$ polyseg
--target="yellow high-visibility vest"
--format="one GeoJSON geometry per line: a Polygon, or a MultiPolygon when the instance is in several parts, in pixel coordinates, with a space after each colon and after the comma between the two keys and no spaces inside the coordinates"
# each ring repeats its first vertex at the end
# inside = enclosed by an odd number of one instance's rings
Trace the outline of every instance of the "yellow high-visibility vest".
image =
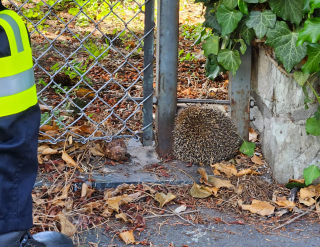
{"type": "Polygon", "coordinates": [[[8,38],[11,54],[11,56],[0,58],[0,117],[12,115],[26,110],[32,106],[36,105],[38,101],[37,97],[34,74],[31,48],[30,46],[28,33],[24,23],[18,14],[10,10],[0,11],[0,25],[4,30],[8,38]]]}

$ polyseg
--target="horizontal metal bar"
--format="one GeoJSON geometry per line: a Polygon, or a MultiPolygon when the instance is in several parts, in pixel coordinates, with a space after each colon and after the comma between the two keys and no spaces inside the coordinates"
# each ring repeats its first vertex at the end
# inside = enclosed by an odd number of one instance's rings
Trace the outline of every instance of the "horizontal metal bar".
{"type": "MultiPolygon", "coordinates": [[[[182,98],[178,98],[177,101],[177,103],[199,103],[212,104],[229,105],[230,105],[230,101],[228,100],[222,100],[204,99],[194,99],[182,98]]],[[[131,97],[126,99],[128,100],[126,101],[133,101],[140,102],[144,100],[144,98],[142,97],[131,97]]],[[[153,104],[157,104],[157,99],[154,95],[153,100],[153,104]]]]}

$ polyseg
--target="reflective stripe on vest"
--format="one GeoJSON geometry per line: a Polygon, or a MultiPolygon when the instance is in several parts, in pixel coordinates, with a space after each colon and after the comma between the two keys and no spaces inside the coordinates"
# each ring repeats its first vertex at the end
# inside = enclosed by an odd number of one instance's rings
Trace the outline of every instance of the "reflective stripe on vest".
{"type": "Polygon", "coordinates": [[[13,11],[5,10],[0,12],[0,24],[6,32],[10,46],[11,56],[0,58],[0,117],[12,115],[26,110],[37,103],[37,97],[36,90],[33,67],[32,54],[31,48],[29,42],[29,36],[24,24],[20,17],[13,11]]]}

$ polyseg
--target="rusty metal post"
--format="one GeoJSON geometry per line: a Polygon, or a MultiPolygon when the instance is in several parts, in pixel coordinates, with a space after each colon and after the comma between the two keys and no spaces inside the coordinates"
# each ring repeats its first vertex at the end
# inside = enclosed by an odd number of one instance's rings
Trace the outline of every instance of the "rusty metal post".
{"type": "Polygon", "coordinates": [[[172,153],[173,141],[173,136],[174,122],[177,109],[177,78],[178,56],[179,26],[179,0],[158,0],[157,31],[157,57],[156,61],[157,67],[157,81],[156,92],[158,103],[156,110],[156,125],[157,145],[156,149],[159,155],[162,156],[167,155],[172,153]]]}
{"type": "Polygon", "coordinates": [[[239,134],[244,140],[248,141],[249,137],[250,113],[250,95],[251,73],[252,52],[252,48],[253,47],[249,46],[246,53],[243,55],[241,55],[241,59],[242,63],[234,78],[230,72],[229,93],[229,98],[231,102],[231,118],[233,122],[236,126],[239,134]]]}
{"type": "Polygon", "coordinates": [[[150,125],[150,123],[153,123],[153,97],[148,97],[154,93],[153,85],[153,81],[154,75],[153,77],[154,51],[154,29],[155,25],[154,20],[155,7],[154,0],[148,0],[145,5],[145,34],[146,36],[144,42],[145,43],[144,48],[144,68],[146,68],[144,72],[144,76],[143,93],[144,99],[148,98],[143,104],[143,126],[150,126],[143,130],[143,146],[152,146],[153,142],[153,124],[150,125]]]}

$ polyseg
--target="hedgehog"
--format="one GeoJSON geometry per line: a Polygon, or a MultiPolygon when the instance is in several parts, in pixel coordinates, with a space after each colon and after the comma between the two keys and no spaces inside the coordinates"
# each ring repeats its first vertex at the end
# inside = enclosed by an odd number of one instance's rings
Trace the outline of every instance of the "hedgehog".
{"type": "Polygon", "coordinates": [[[235,126],[225,112],[216,107],[212,107],[211,109],[197,106],[190,106],[180,112],[176,118],[174,132],[174,156],[178,159],[182,161],[202,164],[206,165],[213,164],[232,158],[234,156],[240,145],[240,139],[235,126]]]}

